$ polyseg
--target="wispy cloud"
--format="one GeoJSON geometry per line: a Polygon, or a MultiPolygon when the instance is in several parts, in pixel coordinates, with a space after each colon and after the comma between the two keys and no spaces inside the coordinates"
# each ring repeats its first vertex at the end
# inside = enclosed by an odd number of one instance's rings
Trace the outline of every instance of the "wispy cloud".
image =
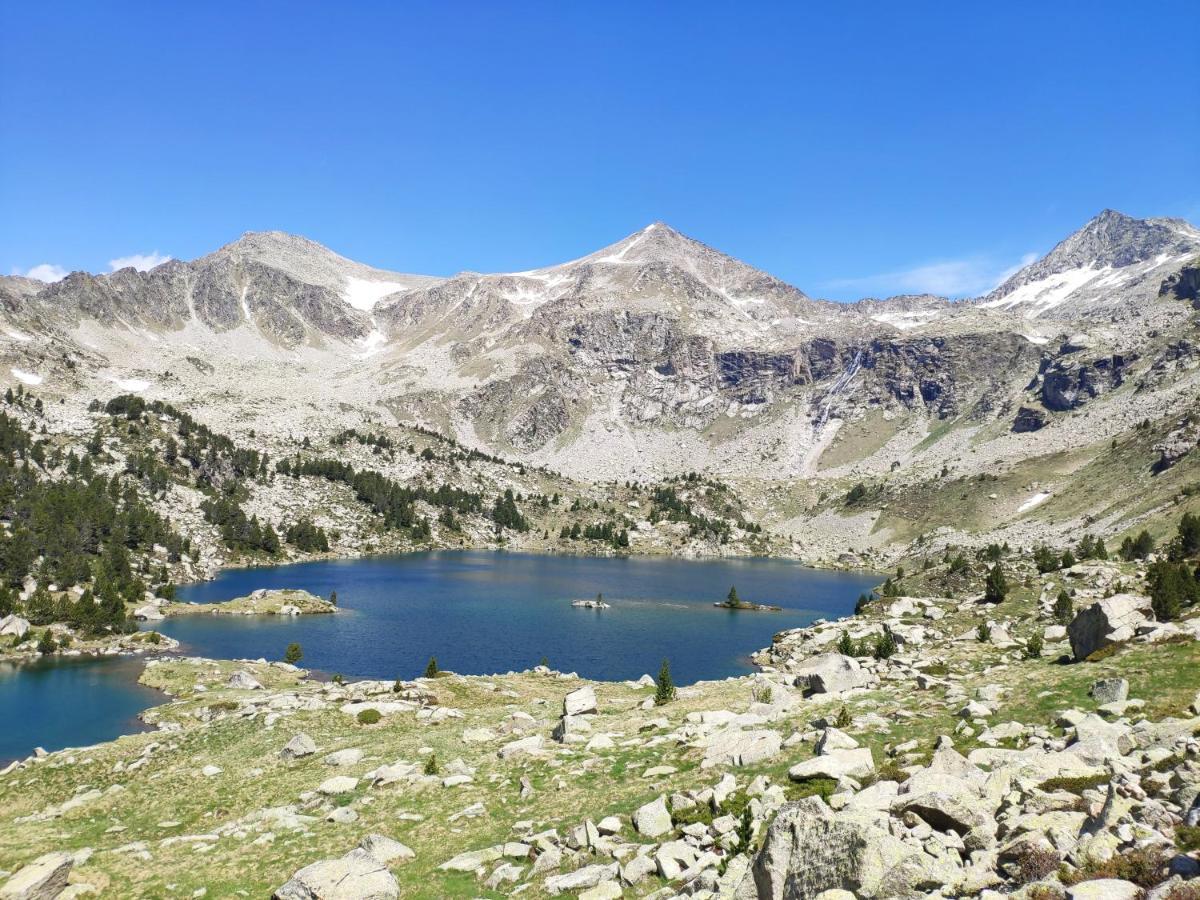
{"type": "Polygon", "coordinates": [[[156,250],[150,253],[130,255],[109,260],[110,271],[114,272],[121,268],[132,267],[140,271],[147,271],[170,260],[171,256],[161,254],[156,250]]]}
{"type": "Polygon", "coordinates": [[[19,275],[45,282],[56,282],[61,280],[69,274],[68,270],[59,265],[48,263],[42,263],[24,271],[14,269],[12,274],[19,275]]]}
{"type": "Polygon", "coordinates": [[[834,279],[825,283],[825,287],[835,290],[855,292],[866,295],[884,296],[928,293],[951,297],[972,297],[987,293],[1020,269],[1038,258],[1037,253],[1027,253],[1017,262],[1003,262],[984,256],[935,261],[916,265],[910,268],[859,277],[834,279]]]}

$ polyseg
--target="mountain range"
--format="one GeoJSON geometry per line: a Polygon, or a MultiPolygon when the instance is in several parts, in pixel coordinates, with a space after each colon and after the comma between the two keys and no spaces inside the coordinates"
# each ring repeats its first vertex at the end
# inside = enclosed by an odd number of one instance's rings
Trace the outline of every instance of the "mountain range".
{"type": "Polygon", "coordinates": [[[1180,219],[1136,219],[1108,209],[984,297],[956,302],[930,295],[843,303],[824,301],[657,222],[579,260],[523,272],[432,277],[386,271],[349,260],[307,239],[278,232],[250,233],[202,258],[98,275],[76,272],[53,284],[0,276],[0,374],[72,409],[122,391],[167,400],[232,434],[270,442],[371,424],[413,423],[457,439],[461,444],[587,481],[652,480],[692,470],[736,484],[767,525],[805,550],[879,550],[942,533],[955,537],[1053,536],[1055,529],[1085,525],[1118,530],[1166,501],[1196,464],[1200,355],[1197,338],[1200,230],[1180,219]],[[870,490],[857,505],[834,502],[858,483],[870,490]]]}

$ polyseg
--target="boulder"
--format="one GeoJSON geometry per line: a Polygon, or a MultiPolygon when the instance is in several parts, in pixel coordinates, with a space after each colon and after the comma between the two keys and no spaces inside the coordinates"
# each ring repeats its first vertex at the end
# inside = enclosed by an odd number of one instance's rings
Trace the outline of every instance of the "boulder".
{"type": "Polygon", "coordinates": [[[358,787],[358,779],[353,777],[341,775],[332,777],[321,783],[317,789],[319,793],[328,796],[334,796],[346,794],[353,792],[358,787]]]}
{"type": "Polygon", "coordinates": [[[1129,685],[1127,680],[1123,678],[1109,678],[1098,680],[1091,685],[1091,695],[1098,705],[1123,702],[1128,698],[1129,685]]]}
{"type": "Polygon", "coordinates": [[[543,748],[544,740],[541,735],[535,735],[508,743],[499,749],[498,754],[501,759],[508,759],[524,755],[538,754],[543,748]]]}
{"type": "Polygon", "coordinates": [[[303,732],[295,735],[280,751],[281,758],[288,760],[305,757],[316,753],[318,747],[310,736],[303,732]]]}
{"type": "Polygon", "coordinates": [[[563,715],[568,716],[588,714],[597,712],[597,702],[594,689],[590,684],[570,692],[564,697],[563,706],[563,715]]]}
{"type": "Polygon", "coordinates": [[[357,748],[349,748],[330,753],[324,757],[323,762],[327,765],[337,767],[346,767],[358,764],[363,758],[364,754],[362,750],[357,748]]]}
{"type": "Polygon", "coordinates": [[[868,819],[836,815],[819,798],[811,797],[784,805],[768,829],[762,848],[734,895],[737,900],[807,900],[830,890],[845,890],[864,900],[909,896],[924,893],[952,879],[958,867],[938,863],[919,848],[908,845],[868,819]]]}
{"type": "Polygon", "coordinates": [[[667,808],[664,796],[660,796],[655,800],[642,806],[635,811],[632,818],[633,824],[638,833],[646,837],[653,838],[671,831],[672,825],[671,815],[667,808]]]}
{"type": "Polygon", "coordinates": [[[1134,900],[1139,897],[1144,896],[1144,892],[1136,884],[1120,879],[1097,879],[1079,883],[1068,888],[1066,894],[1068,900],[1134,900]]]}
{"type": "Polygon", "coordinates": [[[0,636],[13,636],[23,639],[28,633],[30,626],[28,620],[18,616],[10,614],[0,619],[0,636]]]}
{"type": "Polygon", "coordinates": [[[802,781],[822,777],[836,780],[846,777],[858,779],[871,775],[875,770],[872,754],[869,748],[834,751],[794,765],[788,771],[789,778],[794,781],[802,781]]]}
{"type": "Polygon", "coordinates": [[[987,819],[977,803],[973,805],[967,799],[968,795],[961,792],[955,793],[934,791],[915,795],[908,794],[901,796],[893,806],[893,811],[899,813],[913,813],[939,832],[953,832],[963,837],[975,828],[985,826],[987,819]]]}
{"type": "Polygon", "coordinates": [[[405,845],[385,835],[379,834],[369,834],[360,841],[359,848],[381,863],[386,865],[395,861],[407,861],[415,858],[415,853],[405,845]]]}
{"type": "Polygon", "coordinates": [[[251,690],[258,690],[263,688],[262,684],[249,673],[243,670],[239,670],[231,675],[227,682],[227,686],[234,689],[251,690]]]}
{"type": "Polygon", "coordinates": [[[52,900],[57,897],[66,889],[68,876],[73,864],[73,858],[69,853],[53,852],[41,856],[24,866],[11,877],[0,889],[0,899],[5,900],[52,900]]]}
{"type": "Polygon", "coordinates": [[[804,661],[793,670],[794,684],[807,694],[820,693],[838,693],[861,686],[866,682],[867,677],[856,659],[839,653],[824,653],[804,661]]]}
{"type": "Polygon", "coordinates": [[[858,741],[835,727],[829,726],[824,729],[816,744],[816,755],[828,755],[835,751],[855,749],[859,746],[858,741]]]}
{"type": "Polygon", "coordinates": [[[607,865],[601,864],[590,865],[565,874],[553,876],[547,879],[544,884],[546,892],[552,895],[556,895],[568,892],[579,892],[596,886],[602,882],[610,881],[618,876],[618,866],[615,862],[607,865]]]}
{"type": "Polygon", "coordinates": [[[489,847],[478,850],[461,853],[438,866],[440,871],[476,872],[484,866],[501,858],[502,852],[500,847],[489,847]]]}
{"type": "Polygon", "coordinates": [[[1085,659],[1096,651],[1112,644],[1127,641],[1135,635],[1137,628],[1153,618],[1149,599],[1140,595],[1125,593],[1102,599],[1080,611],[1067,627],[1074,658],[1078,660],[1085,659]]]}
{"type": "Polygon", "coordinates": [[[274,892],[272,900],[397,900],[401,894],[395,878],[383,863],[361,849],[356,849],[339,859],[318,861],[297,871],[288,882],[274,892]]]}
{"type": "Polygon", "coordinates": [[[782,738],[777,732],[765,729],[745,731],[737,729],[722,730],[705,740],[705,756],[701,766],[706,768],[716,765],[747,766],[770,759],[777,755],[782,748],[782,738]]]}

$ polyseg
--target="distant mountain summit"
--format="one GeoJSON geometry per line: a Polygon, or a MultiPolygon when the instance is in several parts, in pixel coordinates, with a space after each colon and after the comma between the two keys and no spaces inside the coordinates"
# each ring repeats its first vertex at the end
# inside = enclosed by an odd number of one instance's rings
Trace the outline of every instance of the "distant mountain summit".
{"type": "Polygon", "coordinates": [[[1124,289],[1147,278],[1160,279],[1171,269],[1200,252],[1200,231],[1184,220],[1166,218],[1136,219],[1110,209],[1106,209],[1057,245],[1043,258],[1017,272],[984,299],[984,306],[1018,309],[1030,318],[1046,314],[1062,317],[1085,315],[1099,305],[1106,311],[1113,301],[1121,302],[1124,289]]]}

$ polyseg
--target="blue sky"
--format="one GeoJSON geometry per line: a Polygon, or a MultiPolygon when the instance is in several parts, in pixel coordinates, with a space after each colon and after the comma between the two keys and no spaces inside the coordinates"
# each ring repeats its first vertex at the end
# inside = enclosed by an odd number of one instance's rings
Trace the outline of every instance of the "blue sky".
{"type": "Polygon", "coordinates": [[[107,271],[113,261],[199,256],[249,230],[278,229],[304,234],[356,259],[386,268],[434,274],[525,269],[581,256],[658,219],[818,295],[840,299],[924,290],[962,295],[984,291],[1030,254],[1041,253],[1106,206],[1136,215],[1200,216],[1200,58],[1193,47],[1200,17],[1195,1],[1150,3],[854,4],[763,4],[651,3],[34,3],[0,4],[0,272],[107,271]]]}

